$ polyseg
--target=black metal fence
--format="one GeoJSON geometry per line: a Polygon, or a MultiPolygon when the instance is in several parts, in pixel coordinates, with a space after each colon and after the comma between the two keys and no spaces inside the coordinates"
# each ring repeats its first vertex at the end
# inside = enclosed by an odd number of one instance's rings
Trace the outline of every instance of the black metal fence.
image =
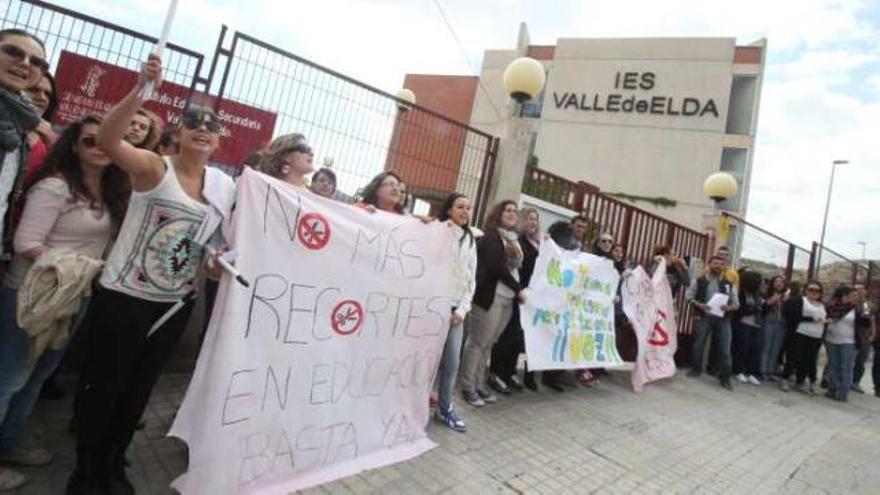
{"type": "MultiPolygon", "coordinates": [[[[165,80],[183,88],[187,101],[197,92],[208,94],[200,97],[218,107],[229,104],[274,114],[274,133],[257,139],[244,132],[246,142],[236,141],[231,167],[240,166],[244,151],[255,151],[264,147],[273,135],[295,132],[304,133],[316,151],[316,166],[331,164],[338,177],[340,190],[351,197],[378,172],[391,169],[399,173],[415,196],[435,205],[449,192],[459,191],[474,199],[476,219],[484,212],[497,146],[497,138],[419,106],[406,103],[389,94],[245,34],[234,32],[228,45],[227,28],[223,25],[210,66],[204,68],[205,56],[174,44],[168,45],[163,56],[165,80]]],[[[57,71],[64,52],[136,72],[156,44],[156,38],[40,0],[4,0],[0,5],[1,27],[26,29],[44,39],[53,71],[57,71]]],[[[131,82],[105,77],[100,84],[100,96],[89,110],[105,109],[120,99],[130,87],[131,82]]],[[[70,103],[80,114],[85,113],[78,100],[70,103]]]]}

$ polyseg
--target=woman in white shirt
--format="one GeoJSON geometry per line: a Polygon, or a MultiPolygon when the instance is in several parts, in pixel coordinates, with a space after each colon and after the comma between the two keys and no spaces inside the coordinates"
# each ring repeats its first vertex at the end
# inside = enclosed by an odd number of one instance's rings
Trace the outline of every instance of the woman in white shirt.
{"type": "Polygon", "coordinates": [[[134,489],[125,472],[125,452],[165,362],[181,337],[192,309],[196,277],[205,259],[209,241],[219,243],[220,225],[228,219],[234,199],[234,184],[231,177],[207,163],[218,146],[221,123],[213,109],[190,107],[183,112],[176,130],[179,145],[177,154],[164,158],[151,151],[136,148],[124,140],[133,116],[144,103],[145,87],[149,81],[161,83],[161,60],[153,55],[143,67],[136,85],[105,117],[97,133],[97,144],[119,167],[131,176],[133,190],[126,214],[94,295],[89,313],[89,350],[80,381],[75,416],[77,465],[68,482],[67,494],[94,493],[133,493],[134,489]],[[174,308],[179,301],[184,303],[181,308],[174,308]]]}
{"type": "Polygon", "coordinates": [[[827,316],[825,308],[821,300],[823,292],[822,285],[817,281],[810,281],[806,286],[801,304],[792,305],[790,319],[798,318],[799,322],[792,342],[796,373],[796,390],[812,394],[816,394],[816,362],[821,345],[827,316]],[[808,377],[810,381],[808,387],[804,389],[804,383],[808,377]]]}
{"type": "Polygon", "coordinates": [[[832,298],[826,307],[829,322],[827,332],[825,336],[825,343],[828,359],[829,388],[826,396],[837,401],[845,402],[853,382],[853,373],[856,350],[855,346],[857,329],[871,323],[862,314],[861,309],[855,306],[858,295],[852,287],[842,286],[836,289],[832,298]]]}
{"type": "Polygon", "coordinates": [[[447,197],[438,218],[448,225],[455,255],[453,266],[453,293],[451,299],[453,304],[449,330],[444,347],[438,374],[438,403],[436,419],[452,429],[462,432],[466,431],[466,425],[453,408],[452,403],[453,388],[459,367],[463,335],[463,322],[470,310],[476,283],[475,279],[477,259],[475,238],[469,226],[471,210],[471,202],[464,194],[454,193],[447,197]]]}

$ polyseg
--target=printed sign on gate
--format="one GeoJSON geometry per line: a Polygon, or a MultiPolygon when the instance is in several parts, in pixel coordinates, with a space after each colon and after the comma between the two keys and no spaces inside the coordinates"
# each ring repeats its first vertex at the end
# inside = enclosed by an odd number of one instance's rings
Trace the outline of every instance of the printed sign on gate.
{"type": "MultiPolygon", "coordinates": [[[[63,125],[87,115],[103,115],[127,94],[136,83],[138,74],[134,71],[67,51],[62,51],[56,73],[57,98],[59,103],[53,124],[63,125]]],[[[221,100],[216,108],[221,125],[219,148],[212,157],[212,161],[233,167],[240,167],[248,154],[262,147],[272,139],[277,114],[228,100],[221,100]]],[[[145,107],[160,117],[167,127],[176,125],[180,114],[185,107],[189,93],[189,88],[165,80],[153,100],[145,103],[145,107]]],[[[199,101],[204,105],[212,105],[215,98],[202,95],[199,101]]]]}

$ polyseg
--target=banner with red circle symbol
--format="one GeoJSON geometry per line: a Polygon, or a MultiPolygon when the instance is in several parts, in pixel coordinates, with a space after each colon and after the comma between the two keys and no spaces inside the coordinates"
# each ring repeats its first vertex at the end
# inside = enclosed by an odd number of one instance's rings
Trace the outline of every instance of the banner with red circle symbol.
{"type": "Polygon", "coordinates": [[[234,266],[249,283],[247,287],[225,274],[194,375],[171,432],[189,444],[189,471],[173,485],[183,494],[220,493],[291,493],[370,469],[413,458],[434,447],[424,431],[430,415],[427,401],[445,342],[452,308],[452,264],[458,237],[447,224],[439,222],[425,224],[411,217],[367,211],[315,195],[308,191],[246,168],[238,182],[238,196],[227,239],[237,254],[234,266]]]}
{"type": "Polygon", "coordinates": [[[677,323],[671,290],[666,274],[665,260],[659,263],[652,278],[641,267],[637,267],[621,284],[621,294],[623,310],[632,325],[637,337],[638,353],[631,377],[634,391],[640,392],[646,383],[673,376],[676,370],[674,356],[677,349],[677,323]]]}

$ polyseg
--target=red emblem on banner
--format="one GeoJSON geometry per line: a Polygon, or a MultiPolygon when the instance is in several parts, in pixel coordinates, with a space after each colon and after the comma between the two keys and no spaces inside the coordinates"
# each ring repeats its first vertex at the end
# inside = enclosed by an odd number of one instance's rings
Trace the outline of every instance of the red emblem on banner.
{"type": "Polygon", "coordinates": [[[324,247],[329,241],[331,233],[331,228],[329,222],[321,215],[317,213],[308,213],[301,218],[298,224],[297,233],[299,239],[305,247],[311,250],[318,250],[324,247]]]}
{"type": "Polygon", "coordinates": [[[349,335],[357,331],[362,326],[364,318],[364,314],[362,306],[357,301],[351,300],[344,300],[338,304],[333,310],[331,314],[331,324],[334,331],[341,335],[349,335]]]}

